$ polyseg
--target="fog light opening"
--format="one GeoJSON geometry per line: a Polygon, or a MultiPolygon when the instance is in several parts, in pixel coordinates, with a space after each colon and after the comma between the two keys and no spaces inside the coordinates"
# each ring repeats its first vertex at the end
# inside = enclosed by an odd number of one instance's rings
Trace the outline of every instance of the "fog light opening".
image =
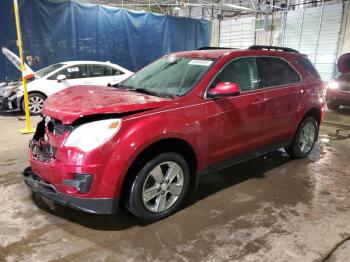
{"type": "Polygon", "coordinates": [[[74,180],[63,180],[63,185],[69,187],[73,187],[80,193],[88,193],[90,190],[92,183],[93,179],[93,175],[89,174],[76,174],[74,180]]]}

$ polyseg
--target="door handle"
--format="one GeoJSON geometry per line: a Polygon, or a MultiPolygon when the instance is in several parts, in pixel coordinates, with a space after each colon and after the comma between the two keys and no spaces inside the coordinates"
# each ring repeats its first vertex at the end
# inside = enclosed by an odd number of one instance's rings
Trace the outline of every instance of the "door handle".
{"type": "Polygon", "coordinates": [[[252,104],[255,105],[261,104],[269,100],[268,98],[258,98],[254,100],[253,100],[252,104]]]}
{"type": "Polygon", "coordinates": [[[256,98],[258,99],[253,100],[252,104],[255,105],[261,104],[262,102],[260,98],[256,98]]]}

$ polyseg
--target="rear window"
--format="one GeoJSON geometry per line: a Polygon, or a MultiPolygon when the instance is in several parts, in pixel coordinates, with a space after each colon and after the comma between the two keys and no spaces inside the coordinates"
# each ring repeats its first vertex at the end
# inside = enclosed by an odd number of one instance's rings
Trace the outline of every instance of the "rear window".
{"type": "Polygon", "coordinates": [[[300,82],[300,77],[298,73],[284,60],[276,57],[257,57],[257,62],[260,73],[262,80],[263,87],[270,87],[296,83],[300,82]]]}
{"type": "Polygon", "coordinates": [[[297,63],[298,63],[306,70],[310,73],[316,78],[319,79],[321,78],[316,69],[310,61],[305,57],[300,57],[296,59],[297,63]]]}

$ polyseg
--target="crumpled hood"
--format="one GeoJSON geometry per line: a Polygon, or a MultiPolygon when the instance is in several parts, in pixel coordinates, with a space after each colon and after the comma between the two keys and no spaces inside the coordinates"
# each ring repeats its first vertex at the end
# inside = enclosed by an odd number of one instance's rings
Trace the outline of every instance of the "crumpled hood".
{"type": "Polygon", "coordinates": [[[56,93],[47,98],[44,105],[43,114],[59,120],[64,124],[70,124],[79,118],[84,116],[98,114],[106,114],[113,113],[117,114],[135,111],[159,108],[168,105],[174,101],[172,99],[156,97],[134,92],[115,88],[111,88],[100,86],[74,86],[56,93]]]}

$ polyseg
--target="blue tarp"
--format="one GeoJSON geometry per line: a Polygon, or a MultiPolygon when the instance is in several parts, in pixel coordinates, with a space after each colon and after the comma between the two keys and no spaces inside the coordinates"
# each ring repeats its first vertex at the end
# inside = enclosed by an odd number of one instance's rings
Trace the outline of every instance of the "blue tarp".
{"type": "MultiPolygon", "coordinates": [[[[35,70],[57,62],[73,60],[86,60],[109,61],[125,67],[130,70],[135,71],[165,54],[172,52],[195,49],[204,46],[209,46],[211,34],[211,22],[187,18],[160,15],[152,13],[130,11],[125,9],[89,4],[81,4],[75,1],[61,0],[19,0],[23,39],[25,55],[39,56],[40,63],[32,67],[35,70]]],[[[17,53],[15,23],[13,11],[12,0],[0,0],[0,44],[17,53]]],[[[18,78],[20,75],[17,69],[0,53],[0,80],[18,78]]]]}

